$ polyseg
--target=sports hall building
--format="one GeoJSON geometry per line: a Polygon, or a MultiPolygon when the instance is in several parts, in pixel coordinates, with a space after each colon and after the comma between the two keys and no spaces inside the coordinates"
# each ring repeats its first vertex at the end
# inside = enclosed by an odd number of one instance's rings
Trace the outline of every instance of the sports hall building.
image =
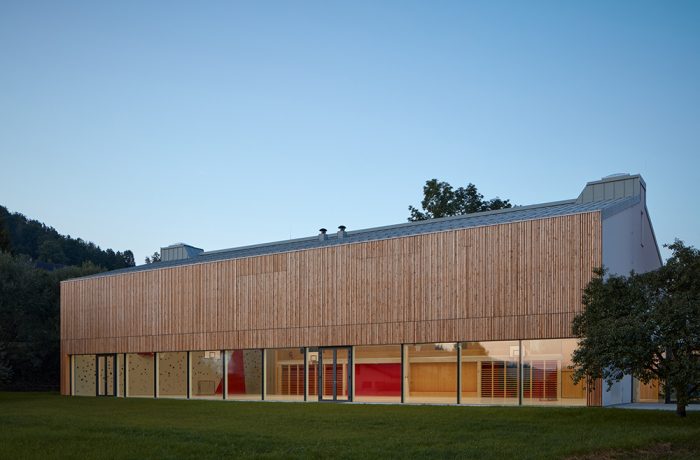
{"type": "Polygon", "coordinates": [[[646,205],[646,186],[640,175],[616,175],[586,184],[578,197],[561,201],[361,230],[322,231],[313,237],[207,252],[184,243],[163,248],[161,262],[64,281],[61,285],[61,390],[64,395],[199,399],[515,405],[603,405],[658,398],[658,389],[625,379],[608,391],[604,385],[573,384],[570,357],[577,344],[570,330],[574,316],[582,310],[582,290],[602,264],[614,273],[645,272],[662,264],[646,205]]]}

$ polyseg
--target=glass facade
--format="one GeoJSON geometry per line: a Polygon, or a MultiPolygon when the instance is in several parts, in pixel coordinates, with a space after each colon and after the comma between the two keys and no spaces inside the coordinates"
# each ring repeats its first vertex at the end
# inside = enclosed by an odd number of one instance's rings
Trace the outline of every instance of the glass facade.
{"type": "Polygon", "coordinates": [[[522,394],[522,405],[586,405],[586,395],[584,381],[574,385],[572,378],[573,372],[571,357],[576,347],[576,339],[553,339],[549,340],[522,340],[522,366],[521,370],[522,394]]]}
{"type": "Polygon", "coordinates": [[[304,348],[285,348],[283,349],[269,349],[265,350],[265,400],[304,400],[304,348]]]}
{"type": "Polygon", "coordinates": [[[665,397],[663,393],[663,388],[657,379],[652,380],[646,384],[636,379],[633,379],[633,401],[643,403],[665,403],[665,397]]]}
{"type": "Polygon", "coordinates": [[[215,399],[222,399],[224,394],[224,353],[218,350],[213,351],[195,351],[190,353],[190,398],[215,399]]]}
{"type": "Polygon", "coordinates": [[[457,403],[457,348],[456,343],[426,343],[428,344],[407,345],[404,366],[404,381],[407,385],[405,392],[405,402],[414,403],[457,403]]]}
{"type": "Polygon", "coordinates": [[[461,404],[519,405],[518,389],[519,385],[519,374],[518,370],[519,362],[519,341],[496,341],[492,342],[462,342],[461,347],[461,404]]]}
{"type": "Polygon", "coordinates": [[[227,369],[226,373],[227,387],[227,398],[233,399],[256,400],[262,400],[262,367],[263,363],[262,354],[262,350],[256,349],[250,350],[232,350],[226,351],[226,355],[227,369]]]}
{"type": "Polygon", "coordinates": [[[360,346],[354,347],[354,400],[361,402],[401,402],[401,345],[390,345],[388,346],[360,346]]]}
{"type": "Polygon", "coordinates": [[[187,352],[181,352],[161,353],[157,353],[158,368],[158,397],[187,398],[187,352]]]}
{"type": "MultiPolygon", "coordinates": [[[[586,392],[584,383],[573,384],[571,356],[577,345],[576,339],[503,341],[336,347],[193,351],[179,352],[79,355],[72,355],[71,391],[73,395],[221,399],[258,400],[264,399],[287,401],[346,401],[396,403],[478,404],[491,405],[586,405],[586,392]]],[[[645,385],[634,380],[634,401],[662,402],[663,396],[655,381],[645,385]]]]}
{"type": "Polygon", "coordinates": [[[73,395],[80,396],[96,396],[96,355],[73,355],[73,373],[72,377],[73,383],[73,395]]]}
{"type": "Polygon", "coordinates": [[[126,393],[127,397],[154,397],[155,381],[154,364],[154,353],[131,353],[126,355],[127,377],[127,384],[126,393]]]}

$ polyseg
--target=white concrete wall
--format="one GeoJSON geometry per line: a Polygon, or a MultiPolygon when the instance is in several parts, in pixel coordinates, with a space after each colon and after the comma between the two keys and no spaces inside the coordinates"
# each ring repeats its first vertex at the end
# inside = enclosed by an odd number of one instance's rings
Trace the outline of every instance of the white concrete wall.
{"type": "MultiPolygon", "coordinates": [[[[641,202],[637,205],[603,220],[602,244],[603,248],[603,264],[611,274],[627,275],[633,270],[639,274],[659,268],[662,264],[653,232],[652,226],[645,206],[643,193],[641,202]]],[[[607,392],[607,384],[603,383],[603,406],[632,402],[632,380],[631,376],[626,376],[616,384],[607,392]]]]}

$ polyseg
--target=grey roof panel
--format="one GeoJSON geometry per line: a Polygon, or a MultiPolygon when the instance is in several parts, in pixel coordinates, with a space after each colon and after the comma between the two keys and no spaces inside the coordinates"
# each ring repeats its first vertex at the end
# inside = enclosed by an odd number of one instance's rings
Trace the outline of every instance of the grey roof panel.
{"type": "Polygon", "coordinates": [[[110,271],[90,276],[98,277],[202,263],[303,250],[324,247],[409,236],[468,228],[495,225],[596,211],[602,211],[605,218],[638,203],[641,198],[634,196],[602,201],[583,203],[570,200],[527,206],[522,206],[496,211],[492,211],[385,226],[347,232],[345,237],[339,239],[336,234],[329,234],[326,240],[321,240],[316,236],[200,253],[196,256],[190,258],[143,265],[110,271]]]}

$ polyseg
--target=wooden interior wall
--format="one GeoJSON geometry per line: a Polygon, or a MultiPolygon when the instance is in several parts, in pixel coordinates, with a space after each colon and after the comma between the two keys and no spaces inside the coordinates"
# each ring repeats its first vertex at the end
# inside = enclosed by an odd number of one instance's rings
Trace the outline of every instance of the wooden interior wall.
{"type": "Polygon", "coordinates": [[[574,315],[581,310],[581,291],[592,275],[593,268],[602,265],[600,212],[582,214],[343,245],[240,259],[67,281],[61,284],[61,345],[63,354],[289,347],[328,345],[385,344],[571,337],[570,326],[574,315]]]}

